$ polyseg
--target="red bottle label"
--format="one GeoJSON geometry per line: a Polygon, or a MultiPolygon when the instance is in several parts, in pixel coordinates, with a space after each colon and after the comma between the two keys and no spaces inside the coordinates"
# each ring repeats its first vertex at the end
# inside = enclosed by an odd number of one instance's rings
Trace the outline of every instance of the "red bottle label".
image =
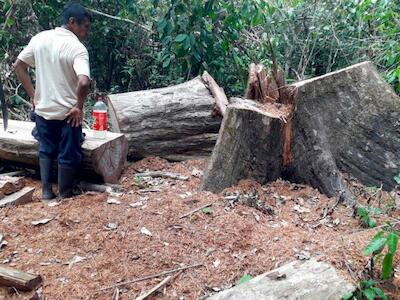
{"type": "Polygon", "coordinates": [[[101,131],[106,130],[108,130],[108,119],[107,112],[99,111],[93,111],[93,116],[95,120],[94,124],[93,125],[93,130],[101,131]]]}

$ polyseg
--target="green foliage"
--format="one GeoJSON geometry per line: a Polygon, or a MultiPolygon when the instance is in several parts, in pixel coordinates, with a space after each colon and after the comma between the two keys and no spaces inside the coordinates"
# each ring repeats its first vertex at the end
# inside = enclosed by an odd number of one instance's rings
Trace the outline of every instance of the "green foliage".
{"type": "Polygon", "coordinates": [[[238,285],[242,284],[251,280],[252,279],[254,278],[251,275],[247,274],[246,274],[244,275],[237,281],[235,285],[237,286],[238,285]]]}
{"type": "MultiPolygon", "coordinates": [[[[92,73],[102,91],[117,92],[158,87],[179,83],[196,76],[207,70],[225,89],[230,95],[243,94],[246,86],[248,66],[250,62],[262,63],[270,66],[274,57],[282,67],[286,78],[291,81],[319,75],[367,59],[373,60],[379,67],[390,84],[400,93],[400,24],[400,6],[397,1],[377,0],[345,0],[341,1],[279,0],[274,1],[244,0],[231,1],[219,0],[117,0],[105,1],[83,0],[81,4],[113,16],[129,20],[135,24],[116,20],[95,14],[91,27],[91,36],[87,43],[90,54],[92,73]]],[[[58,18],[65,2],[57,0],[18,1],[0,0],[0,60],[10,65],[24,45],[28,43],[31,36],[41,30],[53,28],[58,25],[58,18]]]]}
{"type": "Polygon", "coordinates": [[[359,284],[359,288],[354,293],[350,293],[343,296],[343,300],[359,300],[363,299],[372,300],[376,299],[387,300],[388,298],[383,291],[379,288],[375,287],[376,283],[374,280],[364,280],[366,281],[361,281],[359,284]]]}
{"type": "Polygon", "coordinates": [[[398,233],[394,230],[390,223],[384,229],[376,234],[368,245],[364,248],[363,253],[365,255],[370,255],[372,254],[374,258],[384,255],[382,263],[382,278],[386,280],[387,279],[391,278],[393,270],[393,261],[395,254],[397,250],[399,237],[398,233]],[[386,253],[384,254],[383,252],[386,247],[386,253]]]}
{"type": "Polygon", "coordinates": [[[398,175],[394,177],[394,179],[396,182],[396,183],[400,185],[400,172],[398,175]]]}
{"type": "Polygon", "coordinates": [[[381,213],[380,209],[376,208],[369,207],[367,208],[362,207],[358,207],[356,212],[358,217],[360,218],[361,223],[363,227],[370,228],[376,227],[376,220],[369,215],[374,215],[379,214],[381,213]]]}
{"type": "Polygon", "coordinates": [[[213,212],[213,211],[210,207],[206,207],[201,210],[201,211],[206,214],[212,214],[213,212]]]}

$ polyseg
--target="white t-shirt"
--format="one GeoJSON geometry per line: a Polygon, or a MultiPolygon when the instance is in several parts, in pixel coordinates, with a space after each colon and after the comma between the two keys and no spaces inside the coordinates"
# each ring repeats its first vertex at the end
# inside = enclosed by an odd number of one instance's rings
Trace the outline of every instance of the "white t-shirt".
{"type": "Polygon", "coordinates": [[[87,50],[74,33],[64,28],[58,27],[55,29],[42,32],[33,37],[28,45],[20,54],[18,58],[32,67],[35,67],[36,71],[35,103],[37,103],[35,109],[36,114],[48,120],[64,120],[68,112],[77,102],[77,96],[76,92],[78,81],[78,75],[84,75],[90,78],[89,56],[87,50]]]}

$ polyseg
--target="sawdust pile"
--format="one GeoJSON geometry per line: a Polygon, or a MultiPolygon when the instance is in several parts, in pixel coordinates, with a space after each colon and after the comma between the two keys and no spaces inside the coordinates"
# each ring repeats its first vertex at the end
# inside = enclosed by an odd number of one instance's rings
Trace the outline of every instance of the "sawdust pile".
{"type": "MultiPolygon", "coordinates": [[[[100,290],[121,282],[154,274],[184,266],[199,264],[203,265],[183,271],[152,299],[200,299],[218,291],[232,286],[245,274],[258,275],[293,260],[313,257],[332,263],[347,278],[354,281],[363,276],[363,270],[369,259],[362,255],[362,249],[376,231],[362,229],[351,208],[339,206],[328,216],[321,218],[335,202],[312,188],[279,180],[265,186],[249,181],[244,181],[218,195],[198,191],[202,173],[206,166],[206,161],[191,161],[173,164],[157,158],[149,158],[131,165],[120,179],[125,192],[113,195],[90,192],[55,206],[49,206],[39,201],[39,182],[32,181],[38,188],[35,194],[36,201],[30,204],[0,210],[0,231],[8,243],[0,252],[0,263],[42,275],[44,281],[42,292],[44,299],[58,300],[77,299],[112,299],[115,288],[100,290]],[[133,174],[146,170],[161,170],[178,173],[190,177],[188,181],[160,178],[136,178],[133,174]],[[46,224],[34,226],[31,221],[50,219],[46,224]],[[211,203],[208,207],[182,218],[185,214],[211,203]]],[[[120,299],[131,299],[152,288],[164,278],[157,278],[120,287],[120,299]]],[[[3,291],[7,299],[30,299],[33,293],[19,295],[12,291],[3,291]]]]}

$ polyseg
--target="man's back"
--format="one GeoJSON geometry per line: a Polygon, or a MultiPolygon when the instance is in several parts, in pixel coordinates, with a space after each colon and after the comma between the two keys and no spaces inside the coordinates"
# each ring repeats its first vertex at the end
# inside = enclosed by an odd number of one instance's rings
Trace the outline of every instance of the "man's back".
{"type": "Polygon", "coordinates": [[[19,59],[36,68],[36,87],[35,100],[37,103],[35,110],[36,113],[46,119],[59,120],[65,119],[67,112],[76,104],[77,100],[76,90],[78,81],[78,75],[85,75],[90,77],[88,52],[85,47],[79,40],[74,33],[64,28],[59,27],[54,30],[44,31],[33,37],[29,44],[20,55],[19,59]]]}

